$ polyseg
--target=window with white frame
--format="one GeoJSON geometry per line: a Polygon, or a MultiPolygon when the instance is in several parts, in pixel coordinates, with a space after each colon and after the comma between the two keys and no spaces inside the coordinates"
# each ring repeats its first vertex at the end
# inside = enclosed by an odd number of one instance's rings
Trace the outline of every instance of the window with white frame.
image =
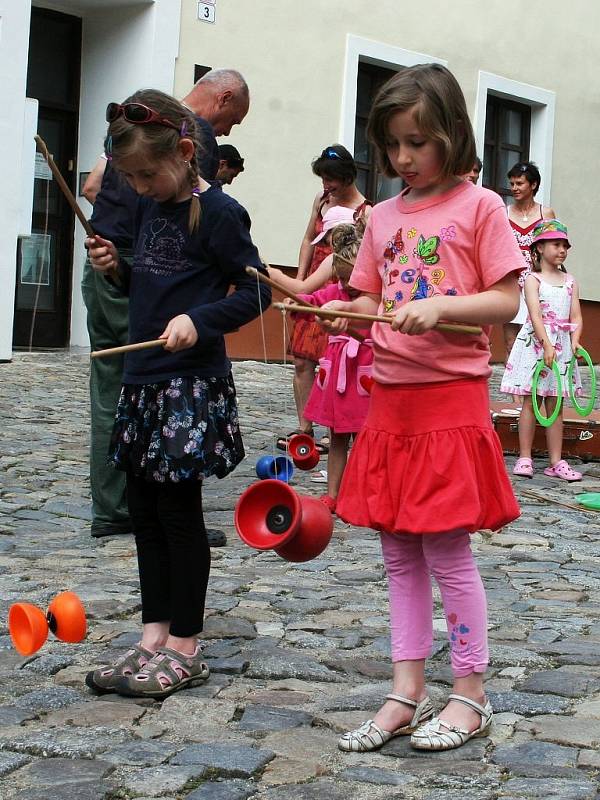
{"type": "Polygon", "coordinates": [[[484,144],[484,186],[492,189],[506,199],[511,195],[507,173],[515,163],[529,160],[529,151],[531,116],[530,106],[493,95],[488,95],[486,106],[485,139],[484,144]]]}
{"type": "Polygon", "coordinates": [[[377,171],[373,149],[366,140],[366,122],[376,90],[390,77],[400,69],[418,64],[433,62],[447,64],[444,60],[425,54],[407,50],[389,44],[349,34],[347,40],[342,99],[339,141],[354,153],[359,172],[357,185],[369,200],[378,202],[397,194],[403,186],[400,178],[388,178],[377,171]]]}
{"type": "Polygon", "coordinates": [[[552,160],[555,106],[555,92],[486,72],[480,70],[474,118],[474,126],[478,150],[484,161],[482,183],[496,191],[506,199],[509,194],[506,173],[518,160],[530,160],[536,163],[542,176],[540,191],[535,198],[544,205],[551,205],[552,160]]]}
{"type": "Polygon", "coordinates": [[[358,171],[357,182],[358,188],[366,198],[373,202],[377,202],[397,194],[402,187],[402,181],[398,179],[389,178],[382,174],[378,168],[375,149],[367,138],[366,131],[368,119],[373,100],[379,89],[387,80],[395,74],[394,70],[363,62],[359,62],[358,66],[354,150],[354,157],[358,171]]]}

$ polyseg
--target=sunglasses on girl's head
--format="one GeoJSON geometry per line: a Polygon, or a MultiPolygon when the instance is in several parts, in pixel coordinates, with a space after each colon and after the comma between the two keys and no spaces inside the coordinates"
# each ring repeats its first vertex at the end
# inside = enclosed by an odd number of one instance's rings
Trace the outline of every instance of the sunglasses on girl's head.
{"type": "Polygon", "coordinates": [[[106,111],[106,121],[110,123],[114,122],[122,114],[126,121],[136,124],[145,124],[154,123],[173,128],[183,137],[187,126],[184,119],[180,127],[147,106],[136,102],[121,104],[112,102],[108,104],[106,111]]]}
{"type": "Polygon", "coordinates": [[[329,148],[325,150],[325,157],[328,159],[342,159],[342,156],[334,150],[331,148],[329,148]]]}

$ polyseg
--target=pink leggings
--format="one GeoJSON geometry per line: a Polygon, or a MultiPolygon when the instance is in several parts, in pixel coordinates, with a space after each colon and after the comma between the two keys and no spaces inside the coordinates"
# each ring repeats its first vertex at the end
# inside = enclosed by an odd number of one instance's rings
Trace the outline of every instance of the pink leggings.
{"type": "Polygon", "coordinates": [[[465,677],[474,672],[485,672],[488,662],[486,597],[482,581],[471,551],[469,533],[463,530],[434,534],[381,534],[382,549],[389,585],[392,661],[421,660],[430,656],[433,642],[433,603],[431,575],[439,585],[447,624],[453,673],[455,677],[465,677]]]}

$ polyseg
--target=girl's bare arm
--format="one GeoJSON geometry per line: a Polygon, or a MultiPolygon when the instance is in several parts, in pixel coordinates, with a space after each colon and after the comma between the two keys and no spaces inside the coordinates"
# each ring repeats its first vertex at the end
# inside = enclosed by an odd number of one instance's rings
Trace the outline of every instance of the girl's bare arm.
{"type": "Polygon", "coordinates": [[[573,282],[570,313],[570,321],[578,326],[576,328],[571,335],[571,342],[574,353],[579,346],[582,337],[583,325],[583,320],[580,303],[578,285],[576,281],[573,282]]]}
{"type": "Polygon", "coordinates": [[[452,322],[460,322],[476,324],[492,324],[506,322],[513,318],[519,307],[519,294],[516,271],[509,274],[485,291],[473,295],[459,296],[439,295],[431,298],[407,303],[401,307],[395,316],[392,328],[408,334],[421,334],[435,326],[441,320],[452,322]]]}
{"type": "Polygon", "coordinates": [[[314,200],[308,224],[303,238],[301,244],[299,256],[298,279],[303,280],[310,266],[314,247],[311,243],[317,233],[315,229],[319,205],[321,201],[321,195],[317,195],[314,200]]]}
{"type": "Polygon", "coordinates": [[[528,276],[525,282],[525,299],[535,335],[538,340],[542,345],[544,350],[544,363],[550,368],[554,359],[555,353],[554,348],[550,341],[542,319],[542,314],[539,299],[539,283],[534,277],[528,276]]]}
{"type": "MultiPolygon", "coordinates": [[[[329,310],[336,310],[373,315],[377,314],[381,297],[375,294],[363,293],[358,297],[351,301],[341,301],[337,300],[324,304],[323,308],[329,310]]],[[[333,333],[342,332],[346,331],[350,323],[355,321],[344,318],[339,318],[335,319],[318,319],[319,324],[327,330],[333,333]]]]}
{"type": "Polygon", "coordinates": [[[269,277],[286,288],[287,291],[297,293],[310,294],[325,285],[332,279],[333,271],[333,256],[329,255],[323,260],[319,266],[313,273],[303,280],[288,276],[282,271],[273,267],[268,268],[269,277]]]}

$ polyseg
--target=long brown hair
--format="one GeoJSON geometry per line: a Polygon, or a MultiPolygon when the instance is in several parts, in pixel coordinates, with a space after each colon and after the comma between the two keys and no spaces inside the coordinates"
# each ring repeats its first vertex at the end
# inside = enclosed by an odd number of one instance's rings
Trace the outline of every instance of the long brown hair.
{"type": "Polygon", "coordinates": [[[387,155],[388,129],[390,119],[397,113],[414,108],[416,124],[423,135],[439,143],[442,155],[440,179],[444,180],[452,176],[466,174],[471,170],[476,158],[475,140],[463,93],[456,79],[448,69],[436,62],[403,68],[385,83],[377,93],[370,112],[367,129],[368,137],[375,147],[381,169],[389,178],[398,176],[387,155]]]}
{"type": "MultiPolygon", "coordinates": [[[[119,162],[123,159],[142,152],[146,153],[151,161],[167,161],[176,158],[179,141],[184,137],[191,139],[194,145],[194,151],[188,164],[188,179],[190,188],[193,192],[199,188],[199,174],[198,155],[202,148],[199,129],[193,113],[182,105],[174,98],[158,90],[146,89],[135,92],[122,103],[139,103],[147,106],[175,125],[177,129],[158,123],[138,124],[129,122],[122,115],[109,124],[105,148],[113,160],[115,167],[119,170],[119,162]]],[[[201,215],[200,203],[196,194],[192,194],[188,225],[191,234],[199,227],[201,215]]]]}
{"type": "MultiPolygon", "coordinates": [[[[531,244],[530,248],[531,258],[531,267],[532,271],[537,272],[541,272],[541,268],[542,252],[538,249],[538,245],[541,244],[543,245],[546,240],[542,240],[531,244]]],[[[563,264],[558,267],[559,270],[565,273],[568,271],[563,264]]]]}

